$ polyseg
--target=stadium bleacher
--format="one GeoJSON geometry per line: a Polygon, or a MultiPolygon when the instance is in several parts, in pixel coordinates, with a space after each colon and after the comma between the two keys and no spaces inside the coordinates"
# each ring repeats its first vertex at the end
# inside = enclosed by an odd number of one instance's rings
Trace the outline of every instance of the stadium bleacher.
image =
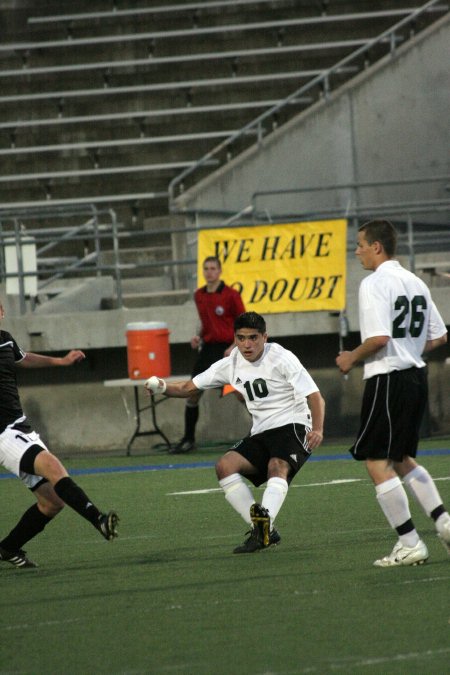
{"type": "MultiPolygon", "coordinates": [[[[132,2],[115,9],[94,11],[91,3],[77,2],[77,12],[62,13],[57,3],[41,3],[37,12],[35,3],[23,3],[21,30],[10,31],[0,46],[1,113],[0,118],[1,149],[15,151],[3,156],[2,181],[9,195],[0,194],[3,203],[102,196],[120,194],[123,186],[111,176],[117,167],[165,165],[174,177],[180,164],[202,155],[213,145],[211,133],[221,134],[246,124],[254,113],[249,107],[264,101],[280,100],[299,86],[408,14],[417,3],[377,3],[377,11],[371,11],[373,2],[313,2],[298,4],[282,0],[271,2],[215,0],[196,3],[167,3],[133,7],[132,2]],[[60,179],[44,195],[38,184],[43,175],[58,174],[60,179]],[[118,143],[133,138],[136,128],[131,119],[139,119],[141,143],[118,143]],[[94,166],[99,178],[88,185],[81,177],[94,166]],[[158,137],[175,139],[165,147],[156,144],[158,137]],[[193,115],[191,110],[209,108],[208,116],[193,115]],[[79,122],[66,127],[65,118],[79,122]],[[14,179],[21,172],[27,179],[14,179]]],[[[148,173],[134,169],[133,187],[125,193],[139,192],[164,193],[169,182],[166,171],[149,179],[148,173]]],[[[290,108],[292,115],[307,104],[303,101],[290,108]]],[[[342,82],[356,71],[351,68],[342,73],[342,82]]],[[[158,216],[166,212],[166,203],[160,202],[158,216]]],[[[309,101],[320,95],[312,91],[309,101]]]]}
{"type": "MultiPolygon", "coordinates": [[[[79,423],[72,432],[62,427],[55,446],[70,449],[83,442],[87,453],[94,447],[116,447],[127,432],[127,417],[113,419],[121,401],[104,395],[103,379],[121,377],[125,362],[124,327],[127,321],[158,318],[170,322],[175,372],[186,372],[190,323],[195,320],[192,303],[186,301],[195,282],[194,232],[196,213],[190,232],[185,217],[169,210],[169,191],[173,185],[179,193],[218,168],[216,163],[197,161],[208,154],[226,168],[229,159],[279,138],[278,130],[308,118],[308,109],[334,112],[326,105],[334,93],[352,91],[354,75],[362,82],[375,80],[397,50],[403,55],[392,59],[395,68],[412,45],[448,12],[448,2],[414,0],[221,0],[187,1],[136,0],[0,1],[0,233],[24,232],[37,238],[37,259],[46,281],[33,312],[17,311],[12,298],[7,309],[25,349],[49,352],[76,346],[90,351],[88,382],[66,387],[68,419],[75,408],[105,405],[105,424],[96,425],[108,439],[99,439],[90,428],[80,442],[79,423]],[[102,227],[101,241],[88,238],[95,228],[79,231],[93,213],[102,227]],[[78,287],[81,261],[87,287],[78,287]],[[63,267],[75,270],[66,286],[63,267]],[[65,237],[64,224],[76,238],[73,244],[65,237]],[[113,281],[121,281],[121,294],[113,293],[113,281]],[[180,174],[197,168],[180,183],[180,174]],[[119,258],[118,279],[111,274],[119,258]],[[428,8],[410,21],[416,9],[428,8]],[[56,246],[57,230],[61,233],[61,247],[56,246]],[[75,307],[65,302],[77,296],[75,307]],[[260,125],[251,125],[264,114],[260,125]]],[[[332,359],[336,343],[337,320],[330,315],[276,317],[275,339],[297,337],[308,358],[332,359]]],[[[402,256],[412,252],[401,203],[407,188],[394,179],[429,177],[430,200],[436,208],[448,210],[448,200],[443,200],[442,185],[448,184],[445,167],[439,163],[409,164],[404,174],[389,175],[391,212],[402,226],[402,256]]],[[[292,171],[281,180],[255,182],[248,190],[248,201],[218,208],[210,217],[218,223],[235,223],[238,209],[251,220],[250,204],[261,211],[274,202],[268,188],[324,189],[312,180],[300,182],[292,171]]],[[[351,176],[342,171],[335,153],[335,175],[327,175],[331,193],[364,195],[358,205],[373,204],[373,212],[382,214],[385,156],[372,176],[351,176]]],[[[319,374],[331,403],[329,417],[333,431],[348,424],[349,414],[336,404],[340,386],[333,368],[319,374]]],[[[417,261],[417,270],[447,285],[446,251],[431,250],[417,261]]],[[[60,415],[61,393],[48,386],[49,395],[40,399],[46,415],[60,415]]],[[[236,420],[233,410],[228,424],[217,425],[207,433],[231,432],[236,420]]],[[[322,203],[324,218],[333,215],[333,196],[322,203]]],[[[173,410],[168,407],[164,423],[174,428],[173,410]]],[[[356,325],[355,307],[348,307],[353,331],[356,325]]],[[[279,213],[292,215],[281,196],[279,213]]],[[[424,204],[423,236],[430,235],[424,204]]],[[[349,286],[358,286],[352,265],[349,286]]],[[[430,77],[430,91],[436,92],[434,79],[430,77]]],[[[348,128],[337,131],[347,138],[348,128]]]]}
{"type": "MultiPolygon", "coordinates": [[[[71,6],[71,13],[61,11],[61,4],[50,0],[38,4],[24,0],[17,9],[0,9],[5,34],[0,49],[0,202],[6,209],[85,203],[110,204],[116,209],[124,228],[130,232],[151,232],[152,220],[168,216],[168,186],[183,171],[190,172],[196,161],[250,122],[255,116],[276,106],[299,87],[306,85],[414,11],[425,3],[382,0],[375,4],[367,1],[331,0],[294,3],[289,0],[205,0],[201,2],[123,2],[119,7],[80,0],[71,6]]],[[[366,52],[359,60],[334,72],[333,87],[339,86],[393,47],[443,14],[444,4],[435,2],[411,24],[366,52]]],[[[254,143],[257,133],[266,134],[326,94],[323,84],[317,85],[266,120],[262,130],[246,132],[226,153],[230,158],[254,143]]],[[[215,169],[218,160],[204,162],[196,173],[197,180],[215,169]]]]}

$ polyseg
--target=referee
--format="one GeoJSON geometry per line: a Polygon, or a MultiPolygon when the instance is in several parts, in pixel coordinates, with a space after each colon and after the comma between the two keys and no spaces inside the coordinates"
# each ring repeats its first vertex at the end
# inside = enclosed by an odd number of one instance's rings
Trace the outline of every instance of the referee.
{"type": "MultiPolygon", "coordinates": [[[[227,356],[234,347],[234,320],[246,310],[239,292],[225,284],[221,279],[222,269],[220,259],[214,256],[207,256],[203,262],[203,273],[206,284],[195,291],[194,298],[200,322],[199,333],[191,338],[191,347],[199,352],[192,371],[191,378],[209,368],[215,362],[227,356]]],[[[195,433],[199,415],[199,403],[202,392],[198,390],[187,399],[184,418],[184,434],[180,441],[169,450],[169,454],[184,454],[196,449],[195,433]]]]}
{"type": "Polygon", "coordinates": [[[347,374],[356,363],[363,361],[365,386],[362,403],[360,429],[350,452],[356,460],[364,460],[369,474],[375,486],[377,500],[391,527],[397,531],[398,540],[390,554],[374,562],[377,567],[423,564],[428,558],[428,551],[424,542],[420,539],[412,521],[405,486],[429,517],[433,519],[438,535],[450,554],[450,519],[434,482],[427,470],[416,462],[419,431],[428,398],[426,370],[422,354],[447,343],[447,330],[425,283],[394,260],[398,233],[389,221],[381,219],[367,222],[359,228],[356,253],[364,269],[374,272],[361,282],[359,293],[359,318],[362,343],[352,351],[342,351],[335,360],[342,373],[347,374]]]}

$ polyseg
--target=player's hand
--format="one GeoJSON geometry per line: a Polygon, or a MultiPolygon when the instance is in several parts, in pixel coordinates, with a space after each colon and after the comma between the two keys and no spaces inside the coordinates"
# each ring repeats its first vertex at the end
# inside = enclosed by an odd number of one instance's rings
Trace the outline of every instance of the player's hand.
{"type": "Polygon", "coordinates": [[[338,367],[343,374],[347,374],[350,371],[354,364],[352,352],[348,351],[342,351],[336,358],[335,362],[338,367]]]}
{"type": "Polygon", "coordinates": [[[81,361],[85,358],[85,353],[80,350],[72,350],[65,355],[65,356],[61,358],[62,365],[68,365],[66,366],[72,365],[81,361]]]}
{"type": "Polygon", "coordinates": [[[147,390],[155,394],[163,394],[166,390],[167,385],[165,381],[155,376],[151,376],[145,383],[144,385],[147,390]]]}
{"type": "Polygon", "coordinates": [[[308,443],[308,447],[312,450],[316,448],[322,443],[323,437],[323,433],[317,430],[312,430],[306,434],[306,439],[308,443]]]}
{"type": "Polygon", "coordinates": [[[190,341],[191,347],[193,350],[197,350],[199,348],[201,341],[201,340],[200,336],[196,335],[192,337],[190,341]]]}

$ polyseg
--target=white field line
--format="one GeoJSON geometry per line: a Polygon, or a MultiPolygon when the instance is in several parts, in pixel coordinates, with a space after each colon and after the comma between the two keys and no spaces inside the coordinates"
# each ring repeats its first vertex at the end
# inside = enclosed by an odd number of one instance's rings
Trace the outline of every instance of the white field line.
{"type": "MultiPolygon", "coordinates": [[[[360,482],[364,482],[371,483],[367,478],[350,478],[348,479],[338,479],[325,482],[304,484],[291,485],[289,489],[313,487],[319,487],[335,485],[339,485],[360,482]]],[[[218,492],[222,492],[222,488],[210,488],[208,489],[203,489],[184,491],[166,493],[166,496],[178,496],[193,495],[208,494],[218,492]]],[[[433,481],[446,481],[450,480],[450,475],[445,477],[434,477],[433,481]]]]}
{"type": "Polygon", "coordinates": [[[56,620],[50,620],[39,622],[16,624],[1,627],[5,631],[20,630],[27,630],[29,629],[34,630],[36,626],[43,627],[51,627],[73,623],[80,622],[84,619],[81,617],[77,618],[66,619],[56,620]]]}
{"type": "MultiPolygon", "coordinates": [[[[412,579],[401,581],[396,580],[395,583],[396,586],[403,585],[423,583],[432,583],[436,582],[449,580],[450,576],[446,576],[432,577],[420,579],[412,579]]],[[[390,586],[394,583],[390,582],[388,583],[377,583],[376,586],[390,586]]]]}
{"type": "MultiPolygon", "coordinates": [[[[319,483],[314,483],[290,486],[290,489],[304,487],[318,487],[325,486],[358,482],[362,481],[367,479],[358,479],[340,479],[319,483]]],[[[217,492],[222,492],[222,488],[209,488],[211,489],[206,489],[186,491],[176,492],[167,493],[167,496],[177,496],[190,495],[207,494],[217,492]]]]}
{"type": "MultiPolygon", "coordinates": [[[[450,653],[450,648],[439,649],[395,654],[373,658],[349,657],[345,659],[323,663],[317,666],[307,666],[303,668],[292,670],[273,671],[257,674],[260,675],[302,675],[312,673],[318,673],[320,674],[337,671],[342,672],[352,672],[354,669],[387,664],[406,663],[421,660],[425,661],[434,657],[450,653]]],[[[424,668],[423,672],[427,672],[424,668]]],[[[423,667],[426,668],[426,663],[423,667]]]]}
{"type": "MultiPolygon", "coordinates": [[[[396,654],[389,656],[376,657],[372,658],[361,659],[352,663],[345,662],[345,668],[355,668],[363,666],[369,666],[394,663],[399,662],[405,662],[426,659],[445,654],[450,653],[450,647],[440,649],[396,654]]],[[[335,663],[337,664],[329,664],[333,669],[342,667],[343,664],[335,663]]]]}

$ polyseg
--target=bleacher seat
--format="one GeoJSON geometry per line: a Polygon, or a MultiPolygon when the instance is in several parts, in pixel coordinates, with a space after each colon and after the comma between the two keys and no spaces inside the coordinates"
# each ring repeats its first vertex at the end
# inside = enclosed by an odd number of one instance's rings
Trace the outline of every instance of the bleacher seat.
{"type": "MultiPolygon", "coordinates": [[[[366,0],[313,0],[296,4],[289,0],[210,0],[183,3],[150,1],[134,8],[132,1],[115,8],[79,0],[73,12],[61,11],[61,2],[50,0],[40,3],[24,0],[18,9],[1,9],[0,18],[4,31],[0,52],[0,203],[7,207],[94,202],[114,205],[123,224],[137,231],[146,220],[168,214],[168,187],[182,169],[190,168],[196,161],[264,111],[270,110],[293,92],[351,54],[425,3],[415,0],[381,0],[375,4],[366,0]]],[[[261,134],[269,132],[327,93],[319,84],[265,121],[261,134]]],[[[392,45],[380,43],[351,64],[333,74],[335,87],[384,54],[392,45]]],[[[441,3],[396,34],[394,44],[408,38],[411,31],[421,29],[445,11],[441,3]]],[[[255,143],[255,129],[226,150],[229,157],[255,143]]],[[[214,162],[204,164],[195,179],[214,169],[214,162]]]]}

